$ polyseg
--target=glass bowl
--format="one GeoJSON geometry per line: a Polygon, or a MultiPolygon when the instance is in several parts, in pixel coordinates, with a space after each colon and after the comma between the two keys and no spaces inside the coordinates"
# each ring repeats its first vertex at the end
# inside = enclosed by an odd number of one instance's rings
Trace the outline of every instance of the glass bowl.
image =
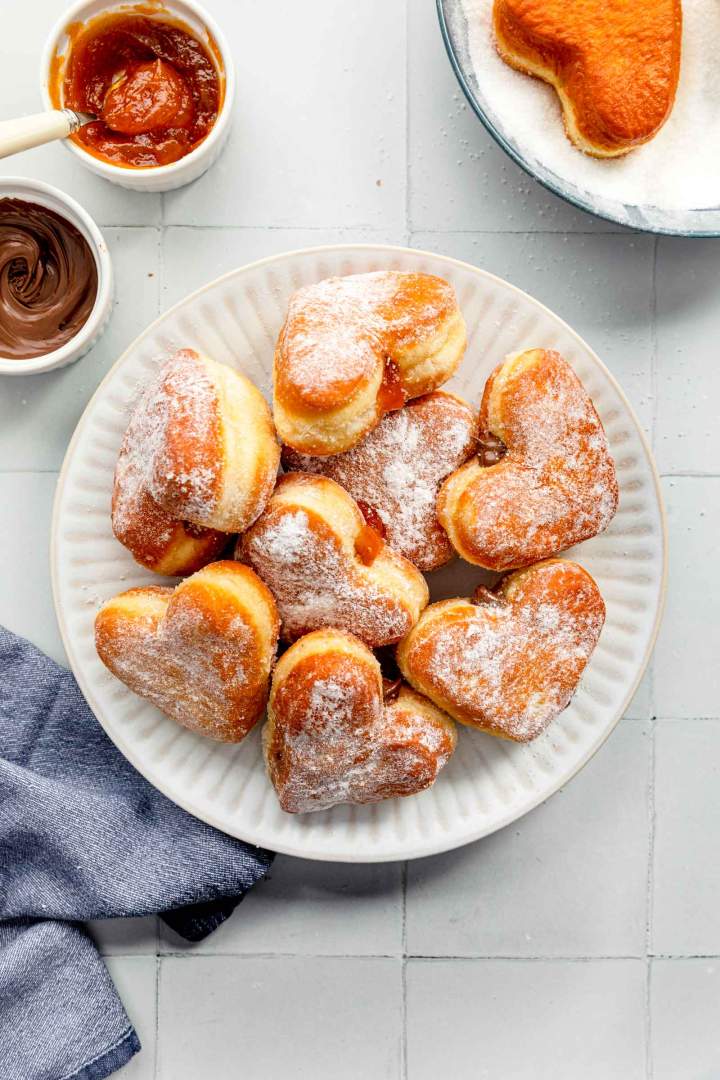
{"type": "MultiPolygon", "coordinates": [[[[651,233],[695,237],[720,237],[720,206],[691,209],[670,209],[646,205],[628,205],[616,199],[601,197],[578,187],[574,183],[537,162],[528,160],[512,135],[489,106],[476,76],[470,55],[468,27],[461,0],[436,0],[440,25],[445,45],[452,67],[469,104],[495,141],[522,169],[546,188],[576,207],[612,222],[634,229],[651,233]]],[[[720,177],[718,183],[718,200],[720,204],[720,177]]]]}

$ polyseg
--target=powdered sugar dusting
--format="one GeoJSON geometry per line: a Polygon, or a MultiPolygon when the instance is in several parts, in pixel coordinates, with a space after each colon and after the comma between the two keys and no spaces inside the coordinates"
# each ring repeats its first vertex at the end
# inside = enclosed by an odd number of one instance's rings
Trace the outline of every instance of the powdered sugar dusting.
{"type": "Polygon", "coordinates": [[[340,380],[371,376],[376,367],[381,346],[384,323],[377,311],[378,300],[387,298],[389,282],[384,274],[372,274],[327,279],[299,290],[291,297],[283,338],[285,346],[292,349],[292,375],[295,382],[321,392],[340,380]]]}
{"type": "Polygon", "coordinates": [[[486,389],[480,416],[480,431],[489,429],[507,445],[508,453],[497,465],[459,473],[449,480],[439,503],[440,520],[446,523],[445,492],[450,497],[454,485],[465,492],[453,521],[463,540],[481,564],[499,570],[531,564],[567,548],[606,529],[617,508],[618,490],[614,464],[602,425],[590,399],[569,365],[556,353],[540,349],[532,363],[514,370],[512,357],[494,373],[486,389]],[[508,365],[512,370],[500,389],[493,386],[508,365]]]}
{"type": "Polygon", "coordinates": [[[290,299],[286,323],[281,335],[276,361],[281,378],[287,378],[296,390],[312,396],[325,393],[338,386],[371,377],[390,349],[390,339],[402,344],[405,339],[422,340],[423,335],[434,333],[453,296],[451,287],[437,278],[393,271],[379,271],[370,273],[330,278],[300,289],[290,299]],[[421,305],[409,304],[398,299],[406,282],[423,277],[426,284],[421,305]]]}
{"type": "Polygon", "coordinates": [[[320,458],[300,454],[286,447],[282,453],[286,467],[330,477],[343,486],[352,496],[377,512],[384,526],[387,544],[422,570],[432,570],[452,558],[452,548],[436,516],[437,493],[442,480],[469,458],[475,445],[476,420],[470,407],[452,395],[437,391],[413,401],[400,410],[387,414],[376,428],[354,448],[342,454],[320,458]]]}
{"type": "Polygon", "coordinates": [[[331,530],[312,523],[304,510],[290,506],[269,509],[240,542],[238,556],[250,564],[265,582],[275,597],[281,617],[283,638],[294,640],[307,632],[327,626],[335,626],[355,634],[369,645],[376,646],[397,641],[410,627],[413,617],[401,597],[375,583],[368,574],[362,574],[354,557],[346,552],[338,538],[331,530]]]}
{"type": "Polygon", "coordinates": [[[301,561],[307,544],[310,525],[308,516],[305,511],[299,510],[294,512],[282,514],[273,526],[263,531],[262,540],[255,546],[272,561],[297,563],[301,561]]]}
{"type": "Polygon", "coordinates": [[[111,620],[105,621],[101,611],[97,627],[97,650],[112,672],[131,689],[185,727],[221,741],[239,741],[257,721],[264,707],[273,652],[262,649],[253,627],[244,615],[239,613],[221,625],[214,627],[196,598],[188,599],[169,588],[136,591],[162,598],[166,603],[162,616],[113,611],[111,620]]]}
{"type": "Polygon", "coordinates": [[[458,709],[458,717],[522,742],[536,737],[567,706],[598,639],[604,620],[604,605],[594,581],[576,564],[559,561],[541,564],[504,579],[496,600],[490,597],[476,605],[463,600],[442,602],[427,609],[411,636],[406,656],[400,662],[404,672],[418,687],[458,709]]]}
{"type": "Polygon", "coordinates": [[[119,537],[137,526],[139,519],[148,512],[147,495],[155,502],[158,512],[148,524],[149,539],[156,541],[165,513],[167,518],[161,540],[169,540],[175,520],[203,518],[214,505],[220,465],[218,458],[200,454],[198,461],[184,466],[176,451],[173,433],[181,430],[186,447],[194,440],[199,446],[205,443],[215,415],[215,393],[209,378],[194,352],[182,349],[165,363],[154,380],[145,389],[132,413],[116,466],[114,486],[113,527],[119,537]],[[168,505],[168,493],[183,501],[182,513],[175,513],[176,508],[168,505]]]}
{"type": "Polygon", "coordinates": [[[316,811],[341,803],[368,803],[416,793],[432,784],[456,745],[453,730],[443,715],[404,686],[395,702],[383,705],[376,673],[368,663],[333,653],[323,663],[323,676],[313,679],[308,673],[292,671],[276,682],[271,700],[272,723],[267,724],[264,734],[266,760],[283,809],[297,813],[316,811]]]}
{"type": "Polygon", "coordinates": [[[217,502],[221,470],[221,454],[210,452],[217,431],[218,415],[217,393],[210,377],[197,355],[190,350],[181,350],[163,368],[154,394],[146,412],[146,420],[140,436],[150,459],[149,487],[152,495],[160,504],[171,510],[176,509],[182,517],[204,525],[212,513],[217,502]]]}

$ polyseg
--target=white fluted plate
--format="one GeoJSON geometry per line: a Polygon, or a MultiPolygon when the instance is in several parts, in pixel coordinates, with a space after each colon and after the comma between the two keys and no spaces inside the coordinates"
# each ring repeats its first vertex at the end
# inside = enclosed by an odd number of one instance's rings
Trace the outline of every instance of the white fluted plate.
{"type": "MultiPolygon", "coordinates": [[[[72,668],[93,711],[115,744],[148,780],[186,810],[236,837],[279,851],[310,858],[364,862],[412,858],[458,847],[512,822],[565,784],[601,745],[627,707],[644,671],[658,629],[664,588],[666,543],[663,512],[654,465],[637,421],[620,387],[590,348],[558,317],[515,287],[473,266],[429,253],[377,245],[314,248],[270,258],[231,272],[182,301],[148,328],[121,357],[99,387],[79,423],[68,450],[58,486],[53,520],[51,552],[54,597],[62,636],[72,668]],[[596,578],[608,608],[603,633],[573,702],[542,737],[529,745],[511,744],[461,727],[458,749],[433,788],[417,796],[363,807],[343,806],[305,816],[282,813],[263,769],[258,728],[240,745],[218,744],[182,729],[111,676],[95,654],[93,628],[96,610],[107,598],[130,587],[162,580],[138,567],[111,533],[110,505],[113,470],[130,410],[142,384],[175,348],[191,346],[246,373],[269,396],[273,347],[292,290],[331,275],[390,268],[435,273],[452,281],[468,326],[468,348],[460,372],[447,386],[477,405],[487,376],[506,353],[535,346],[557,349],[569,360],[591,395],[602,419],[616,462],[621,495],[618,513],[607,532],[569,552],[596,578]]],[[[430,576],[433,599],[471,593],[483,574],[458,560],[430,576]]]]}

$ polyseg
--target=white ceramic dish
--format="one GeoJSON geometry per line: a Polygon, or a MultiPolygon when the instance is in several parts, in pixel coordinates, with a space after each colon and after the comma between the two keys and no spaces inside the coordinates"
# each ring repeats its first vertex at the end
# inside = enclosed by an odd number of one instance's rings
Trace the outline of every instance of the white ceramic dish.
{"type": "MultiPolygon", "coordinates": [[[[586,344],[560,319],[514,286],[469,265],[425,252],[370,245],[309,249],[263,260],[228,274],[178,304],[141,335],[111,370],[85,411],[68,450],[58,486],[53,519],[51,553],[54,596],[62,636],[73,669],[94,712],[116,745],[151,782],[190,812],[233,835],[282,852],[324,860],[377,861],[412,858],[460,846],[510,823],[553,793],[575,774],[601,745],[627,707],[646,665],[660,621],[665,574],[665,526],[656,472],[636,419],[616,381],[586,344]],[[133,694],[107,672],[94,650],[93,623],[97,607],[114,593],[157,578],[138,567],[111,534],[110,501],[114,465],[132,403],[142,383],[170,352],[180,346],[195,347],[243,371],[269,393],[273,347],[289,294],[297,287],[329,276],[383,268],[428,271],[448,278],[454,285],[468,325],[469,345],[460,373],[448,385],[477,405],[489,370],[509,351],[537,345],[559,349],[571,362],[595,401],[616,459],[621,495],[619,511],[607,533],[571,551],[597,579],[607,604],[607,623],[575,700],[542,738],[524,747],[461,728],[457,752],[432,789],[417,796],[364,807],[339,806],[328,812],[294,816],[282,813],[262,766],[259,729],[238,746],[217,744],[182,729],[133,694]]],[[[468,595],[483,574],[458,561],[430,576],[433,596],[468,595]]]]}
{"type": "MultiPolygon", "coordinates": [[[[70,139],[63,140],[64,146],[90,170],[115,184],[132,190],[153,193],[173,190],[197,180],[218,158],[230,133],[235,93],[235,66],[226,38],[210,14],[194,0],[150,0],[140,4],[145,15],[150,7],[156,8],[158,16],[171,14],[182,20],[206,43],[211,36],[221,56],[225,81],[225,95],[219,115],[207,138],[185,157],[168,165],[140,169],[117,166],[93,156],[70,139]]],[[[56,55],[64,55],[67,43],[67,27],[74,22],[84,22],[102,13],[130,11],[138,5],[132,2],[115,2],[104,0],[77,0],[61,17],[51,31],[43,51],[40,73],[43,102],[46,108],[53,108],[49,88],[51,66],[56,55]]]]}
{"type": "MultiPolygon", "coordinates": [[[[660,189],[653,192],[660,205],[650,200],[641,204],[627,196],[621,198],[617,188],[603,185],[603,176],[607,179],[620,162],[600,162],[591,166],[595,176],[587,176],[583,185],[568,175],[558,163],[552,164],[536,151],[532,151],[517,138],[515,104],[507,108],[507,97],[488,81],[490,64],[473,62],[472,36],[479,31],[479,22],[472,31],[466,15],[466,0],[436,0],[441,30],[450,61],[459,83],[471,107],[496,142],[527,172],[547,188],[573,205],[620,225],[659,234],[703,237],[720,235],[720,185],[716,184],[713,192],[687,208],[662,205],[660,189]]],[[[690,18],[684,12],[683,55],[698,56],[698,36],[712,37],[712,22],[717,19],[716,5],[708,3],[706,13],[693,20],[694,26],[689,40],[690,18]]],[[[688,171],[688,181],[694,175],[692,191],[701,179],[703,190],[708,177],[713,178],[716,170],[707,167],[697,154],[690,154],[683,165],[688,171]]],[[[691,79],[713,101],[712,73],[695,70],[697,64],[690,64],[691,79]]],[[[670,150],[662,150],[652,165],[647,166],[650,176],[655,176],[670,150]]],[[[680,89],[671,120],[679,116],[679,101],[683,96],[683,82],[686,73],[683,59],[680,89]]],[[[552,94],[549,89],[531,84],[528,79],[527,94],[552,94]]],[[[691,122],[693,109],[687,107],[686,121],[691,122]]],[[[670,120],[661,138],[666,139],[671,125],[670,120]]],[[[645,153],[652,148],[644,148],[640,152],[645,153]]]]}
{"type": "Polygon", "coordinates": [[[105,330],[112,310],[113,290],[113,275],[111,259],[106,243],[98,227],[88,213],[72,198],[60,190],[41,181],[16,177],[7,177],[0,180],[0,198],[16,198],[41,205],[56,212],[76,226],[87,241],[94,256],[98,277],[98,286],[96,300],[88,319],[75,336],[60,348],[40,356],[27,359],[0,358],[0,375],[22,375],[42,373],[76,362],[95,344],[105,330]]]}

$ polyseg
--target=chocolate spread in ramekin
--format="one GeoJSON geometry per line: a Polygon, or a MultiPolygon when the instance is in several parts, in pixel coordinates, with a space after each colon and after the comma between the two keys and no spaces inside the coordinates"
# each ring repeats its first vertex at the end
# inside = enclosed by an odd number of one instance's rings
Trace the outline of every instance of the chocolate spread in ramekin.
{"type": "Polygon", "coordinates": [[[71,222],[46,207],[14,198],[1,198],[0,203],[0,358],[27,359],[47,354],[61,347],[77,334],[89,317],[95,303],[98,281],[96,262],[87,240],[71,222]]]}

